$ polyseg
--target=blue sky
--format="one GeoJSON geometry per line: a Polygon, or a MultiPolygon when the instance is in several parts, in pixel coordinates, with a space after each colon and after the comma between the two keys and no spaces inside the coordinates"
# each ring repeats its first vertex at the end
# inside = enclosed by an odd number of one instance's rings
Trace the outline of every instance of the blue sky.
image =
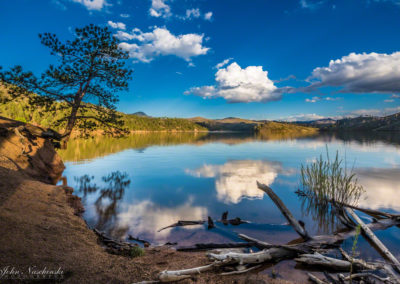
{"type": "Polygon", "coordinates": [[[120,94],[119,110],[129,113],[143,111],[153,116],[194,117],[221,118],[231,116],[258,119],[283,119],[296,120],[365,114],[382,115],[400,111],[400,36],[400,0],[320,0],[316,1],[306,0],[211,0],[0,0],[0,65],[7,68],[17,64],[38,74],[54,61],[47,49],[40,44],[38,33],[49,32],[56,33],[62,39],[73,38],[73,28],[89,24],[108,25],[121,41],[121,47],[130,52],[129,66],[135,71],[129,92],[120,94]]]}

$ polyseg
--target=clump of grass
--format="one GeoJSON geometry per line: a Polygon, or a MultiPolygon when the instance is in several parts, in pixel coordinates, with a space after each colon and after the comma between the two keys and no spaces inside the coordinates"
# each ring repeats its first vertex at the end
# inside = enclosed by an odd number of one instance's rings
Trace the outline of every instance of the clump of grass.
{"type": "Polygon", "coordinates": [[[352,168],[349,170],[345,162],[339,158],[338,150],[334,159],[332,161],[327,148],[326,153],[326,158],[321,154],[319,158],[314,162],[310,164],[301,166],[301,187],[296,193],[303,199],[302,207],[306,214],[311,214],[318,223],[320,229],[327,230],[330,224],[333,229],[336,219],[335,214],[332,214],[335,209],[331,203],[336,203],[336,208],[343,204],[356,205],[361,195],[364,191],[362,185],[358,184],[358,180],[352,168]]]}
{"type": "Polygon", "coordinates": [[[129,252],[129,256],[133,258],[143,256],[145,253],[144,249],[140,247],[136,246],[135,247],[131,247],[131,248],[129,252]]]}

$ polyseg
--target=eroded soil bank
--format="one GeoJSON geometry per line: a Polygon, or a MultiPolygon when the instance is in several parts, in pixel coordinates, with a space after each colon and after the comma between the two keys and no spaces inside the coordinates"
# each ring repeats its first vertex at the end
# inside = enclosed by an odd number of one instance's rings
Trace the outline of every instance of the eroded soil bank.
{"type": "MultiPolygon", "coordinates": [[[[145,256],[133,258],[109,254],[99,242],[98,238],[79,215],[81,209],[79,199],[63,186],[54,185],[65,169],[61,159],[57,154],[49,140],[31,136],[14,130],[24,124],[0,117],[0,272],[14,271],[14,278],[20,277],[28,283],[34,277],[33,272],[48,271],[62,271],[62,282],[67,283],[131,283],[139,281],[156,279],[158,273],[166,269],[180,269],[203,265],[209,263],[204,253],[192,253],[178,252],[166,246],[145,249],[145,256]]],[[[233,276],[220,276],[210,271],[180,283],[286,283],[282,280],[272,280],[266,274],[257,272],[233,276]]],[[[9,282],[4,277],[9,277],[10,273],[5,273],[2,279],[0,274],[0,283],[9,282]]]]}

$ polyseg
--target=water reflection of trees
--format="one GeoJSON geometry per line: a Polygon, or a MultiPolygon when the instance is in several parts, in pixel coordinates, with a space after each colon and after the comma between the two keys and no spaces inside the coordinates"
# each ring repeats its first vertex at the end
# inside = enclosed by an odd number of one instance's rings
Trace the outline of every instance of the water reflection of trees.
{"type": "Polygon", "coordinates": [[[116,171],[102,177],[103,185],[99,186],[93,182],[95,176],[84,175],[80,177],[75,177],[75,181],[77,182],[77,190],[81,193],[84,200],[86,199],[87,195],[98,192],[99,196],[94,203],[96,214],[98,219],[94,227],[102,231],[104,231],[108,234],[115,237],[121,237],[126,234],[128,227],[115,227],[119,202],[123,199],[126,188],[130,185],[131,181],[129,178],[127,173],[121,173],[120,171],[116,171]]]}

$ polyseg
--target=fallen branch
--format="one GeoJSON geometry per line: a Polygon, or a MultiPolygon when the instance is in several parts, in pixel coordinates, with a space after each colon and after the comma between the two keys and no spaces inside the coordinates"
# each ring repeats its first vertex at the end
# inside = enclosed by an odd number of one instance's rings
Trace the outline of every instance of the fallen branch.
{"type": "MultiPolygon", "coordinates": [[[[331,203],[335,206],[351,208],[352,209],[357,210],[366,214],[373,217],[384,218],[393,218],[400,217],[400,214],[393,214],[377,210],[364,208],[349,204],[342,202],[337,201],[333,199],[330,199],[326,201],[330,203],[331,203]]],[[[303,190],[297,190],[295,193],[300,196],[309,197],[307,198],[311,198],[314,197],[310,194],[305,193],[303,190]]]]}
{"type": "Polygon", "coordinates": [[[162,272],[158,275],[158,280],[161,282],[170,282],[177,281],[189,278],[193,275],[199,274],[206,271],[211,270],[215,265],[216,267],[217,263],[214,263],[204,266],[187,269],[181,270],[172,271],[172,270],[168,271],[166,270],[162,272]]]}
{"type": "Polygon", "coordinates": [[[208,229],[216,228],[215,227],[215,225],[211,217],[209,215],[208,218],[208,229]]]}
{"type": "Polygon", "coordinates": [[[216,254],[210,253],[206,255],[212,260],[223,261],[232,263],[245,264],[259,264],[265,262],[273,261],[275,262],[280,260],[293,258],[297,256],[298,252],[281,247],[272,248],[253,253],[242,253],[230,252],[222,254],[216,254]]]}
{"type": "Polygon", "coordinates": [[[328,283],[322,280],[321,280],[312,274],[311,273],[307,273],[308,276],[311,281],[318,284],[328,284],[328,283]]]}
{"type": "Polygon", "coordinates": [[[356,265],[365,269],[372,270],[380,269],[384,267],[383,266],[378,264],[372,264],[360,259],[357,259],[352,257],[346,252],[341,248],[339,248],[340,251],[344,258],[350,262],[351,262],[356,265]]]}
{"type": "Polygon", "coordinates": [[[390,278],[391,277],[386,277],[384,278],[372,273],[366,272],[361,272],[363,273],[359,273],[353,274],[343,278],[343,280],[348,281],[351,279],[362,278],[369,277],[374,278],[384,283],[393,283],[390,278]]]}
{"type": "MultiPolygon", "coordinates": [[[[267,186],[257,182],[258,187],[262,190],[267,193],[291,225],[302,238],[301,241],[290,245],[273,245],[239,233],[239,237],[248,242],[236,244],[233,246],[246,246],[251,244],[263,249],[262,251],[251,253],[237,252],[231,251],[219,253],[208,253],[207,255],[214,263],[206,266],[189,269],[173,271],[164,271],[158,276],[158,281],[165,282],[176,281],[187,278],[191,275],[210,270],[217,265],[219,266],[236,265],[236,271],[227,272],[222,274],[225,275],[243,273],[254,269],[262,263],[269,262],[278,262],[285,259],[292,259],[297,258],[296,261],[313,265],[321,265],[335,270],[350,271],[351,261],[359,271],[364,273],[364,269],[373,270],[384,269],[396,282],[390,283],[397,283],[397,277],[390,267],[373,263],[367,263],[361,260],[351,258],[345,251],[341,252],[346,260],[341,260],[332,258],[316,253],[318,250],[329,248],[337,248],[342,241],[356,234],[356,229],[351,229],[331,235],[325,235],[315,236],[311,238],[300,221],[296,220],[288,209],[274,192],[267,186]]],[[[395,225],[400,225],[400,218],[384,218],[364,226],[364,230],[379,230],[388,228],[395,225]]],[[[330,283],[321,280],[309,273],[310,279],[316,283],[323,284],[330,283]]],[[[221,222],[227,225],[229,222],[227,218],[228,212],[224,212],[221,222]]],[[[350,218],[344,212],[345,222],[352,222],[350,218]]],[[[344,283],[344,278],[339,275],[340,279],[336,282],[344,283]]],[[[211,244],[202,244],[208,246],[211,244]]]]}
{"type": "Polygon", "coordinates": [[[297,245],[276,245],[261,241],[255,238],[247,236],[248,235],[242,234],[238,234],[238,237],[249,242],[253,242],[255,245],[257,247],[261,249],[278,248],[282,248],[295,251],[299,253],[306,253],[308,250],[309,249],[305,250],[303,249],[297,245]]]}
{"type": "Polygon", "coordinates": [[[262,248],[269,248],[273,247],[273,245],[267,242],[261,241],[255,238],[247,236],[248,235],[242,234],[238,234],[238,237],[246,241],[252,242],[256,244],[257,247],[262,248]]]}
{"type": "Polygon", "coordinates": [[[345,209],[361,227],[364,232],[368,237],[384,255],[387,259],[391,261],[391,263],[395,266],[398,271],[400,271],[400,263],[386,247],[376,236],[364,222],[356,215],[352,209],[348,208],[345,209]]]}
{"type": "Polygon", "coordinates": [[[256,246],[256,243],[252,242],[247,242],[245,243],[219,243],[221,244],[215,243],[202,243],[196,244],[193,246],[187,246],[177,247],[176,250],[179,251],[198,251],[211,249],[224,248],[244,248],[249,247],[256,246]]]}
{"type": "Polygon", "coordinates": [[[261,265],[255,265],[257,266],[253,266],[246,269],[242,269],[234,271],[221,273],[220,275],[224,276],[225,275],[243,274],[261,267],[261,265]]]}
{"type": "Polygon", "coordinates": [[[139,238],[134,237],[131,235],[129,235],[128,238],[129,240],[133,240],[138,242],[143,243],[144,247],[148,247],[150,246],[150,242],[147,241],[139,238]]]}
{"type": "MultiPolygon", "coordinates": [[[[312,254],[303,254],[298,258],[293,259],[302,264],[317,266],[322,266],[333,270],[340,271],[349,271],[352,265],[350,261],[338,259],[322,255],[318,253],[312,254]]],[[[357,262],[353,262],[353,267],[357,270],[363,269],[367,266],[357,262]]],[[[368,265],[368,269],[376,270],[378,268],[371,264],[368,265]]]]}
{"type": "Polygon", "coordinates": [[[170,225],[162,228],[157,231],[159,232],[168,228],[184,226],[199,225],[201,225],[205,223],[206,222],[202,220],[196,221],[187,221],[181,220],[176,223],[170,225]]]}
{"type": "Polygon", "coordinates": [[[295,230],[303,239],[308,240],[311,238],[305,229],[303,225],[302,227],[299,222],[296,220],[288,209],[275,193],[273,191],[270,187],[257,181],[257,187],[265,192],[266,192],[271,199],[276,205],[288,221],[295,230]]]}
{"type": "Polygon", "coordinates": [[[129,242],[118,241],[110,237],[106,236],[104,232],[102,232],[95,228],[93,230],[99,238],[102,243],[107,247],[107,251],[113,254],[115,254],[127,256],[131,256],[133,248],[134,249],[138,249],[138,244],[133,244],[129,242]]]}

